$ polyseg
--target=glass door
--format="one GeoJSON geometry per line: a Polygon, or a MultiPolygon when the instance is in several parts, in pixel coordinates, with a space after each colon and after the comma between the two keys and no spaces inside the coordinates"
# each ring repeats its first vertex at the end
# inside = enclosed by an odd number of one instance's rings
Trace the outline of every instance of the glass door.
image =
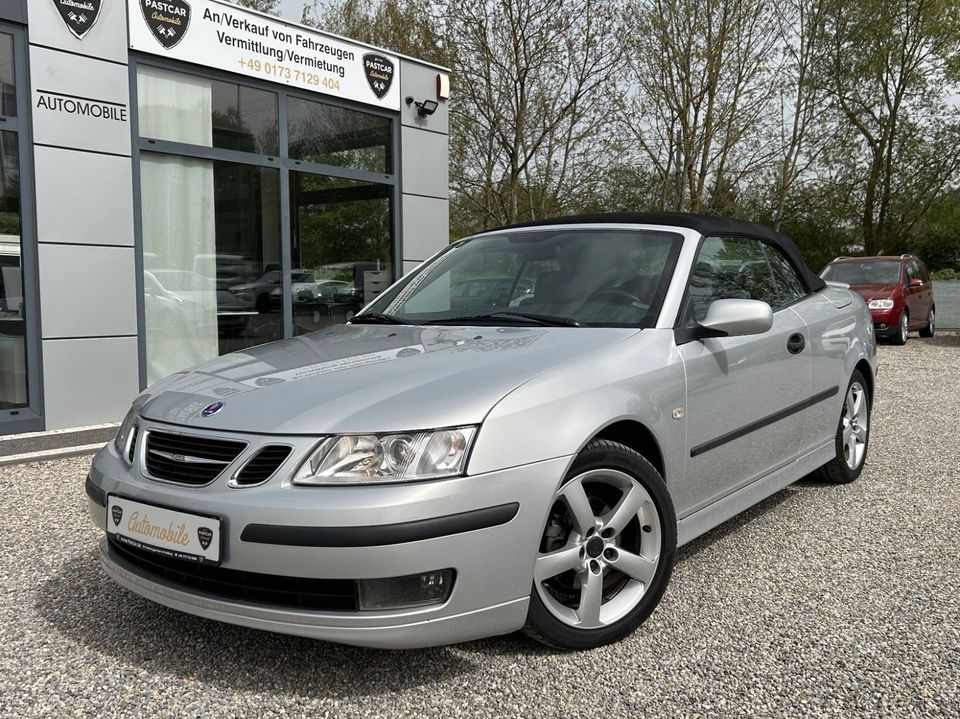
{"type": "Polygon", "coordinates": [[[391,202],[393,188],[389,185],[295,171],[290,173],[291,221],[291,254],[293,266],[292,293],[294,333],[301,334],[346,321],[387,287],[393,278],[393,248],[391,202]]]}

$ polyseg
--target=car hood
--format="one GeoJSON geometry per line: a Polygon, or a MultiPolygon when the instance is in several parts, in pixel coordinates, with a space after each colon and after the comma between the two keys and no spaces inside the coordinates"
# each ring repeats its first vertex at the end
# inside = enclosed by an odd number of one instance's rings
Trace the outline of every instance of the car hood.
{"type": "Polygon", "coordinates": [[[552,368],[604,349],[637,333],[637,329],[522,327],[424,327],[373,325],[345,325],[223,356],[190,371],[174,375],[147,389],[135,402],[146,419],[199,428],[275,434],[300,434],[402,431],[479,423],[501,398],[528,380],[552,368]],[[216,401],[224,404],[215,414],[204,417],[201,412],[216,401]]]}
{"type": "Polygon", "coordinates": [[[876,298],[889,298],[894,294],[898,287],[896,284],[873,284],[869,285],[851,285],[850,289],[856,292],[867,301],[876,298]]]}

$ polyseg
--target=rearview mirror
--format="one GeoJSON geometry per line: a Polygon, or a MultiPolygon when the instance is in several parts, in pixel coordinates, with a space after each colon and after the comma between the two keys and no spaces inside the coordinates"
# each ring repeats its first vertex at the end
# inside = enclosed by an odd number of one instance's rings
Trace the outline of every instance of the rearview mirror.
{"type": "Polygon", "coordinates": [[[907,286],[910,287],[920,287],[923,283],[921,279],[917,278],[913,278],[908,281],[907,286]]]}

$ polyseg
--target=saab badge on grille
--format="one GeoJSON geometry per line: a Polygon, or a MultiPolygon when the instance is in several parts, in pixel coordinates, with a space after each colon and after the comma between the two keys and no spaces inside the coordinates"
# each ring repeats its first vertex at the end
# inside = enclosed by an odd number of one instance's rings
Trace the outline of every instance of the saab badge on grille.
{"type": "Polygon", "coordinates": [[[197,530],[198,541],[204,550],[208,549],[211,543],[213,537],[213,533],[211,529],[206,527],[199,527],[197,530]]]}
{"type": "Polygon", "coordinates": [[[219,412],[223,408],[224,404],[222,401],[218,401],[206,406],[201,412],[202,417],[208,417],[213,415],[219,412]]]}
{"type": "Polygon", "coordinates": [[[123,513],[122,507],[118,505],[114,505],[111,509],[112,518],[114,522],[115,526],[119,526],[123,513]]]}

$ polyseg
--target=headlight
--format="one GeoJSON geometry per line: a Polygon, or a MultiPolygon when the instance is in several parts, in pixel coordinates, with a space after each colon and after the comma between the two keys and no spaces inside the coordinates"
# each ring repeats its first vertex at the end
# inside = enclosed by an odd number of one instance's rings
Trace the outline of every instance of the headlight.
{"type": "Polygon", "coordinates": [[[117,453],[129,464],[127,451],[131,431],[138,416],[137,410],[131,407],[121,424],[117,434],[114,440],[114,447],[117,453]]]}
{"type": "Polygon", "coordinates": [[[300,468],[292,481],[296,484],[310,485],[399,482],[440,478],[462,475],[476,427],[459,428],[385,435],[346,435],[330,437],[322,441],[300,468]]]}
{"type": "Polygon", "coordinates": [[[890,299],[872,299],[868,304],[869,309],[892,309],[894,306],[894,301],[890,299]]]}

